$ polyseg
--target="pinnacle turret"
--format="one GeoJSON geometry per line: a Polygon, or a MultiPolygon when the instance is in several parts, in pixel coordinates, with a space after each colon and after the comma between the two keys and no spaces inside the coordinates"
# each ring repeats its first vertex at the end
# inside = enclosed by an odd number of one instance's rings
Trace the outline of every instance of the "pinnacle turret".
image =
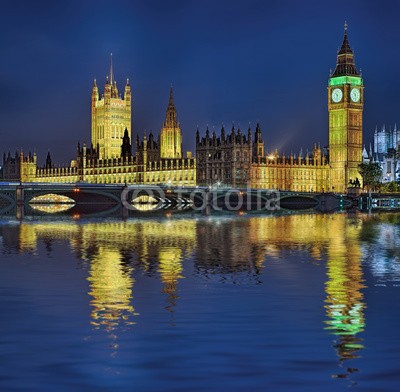
{"type": "Polygon", "coordinates": [[[172,108],[175,109],[174,101],[173,96],[173,88],[171,83],[170,90],[169,101],[168,108],[172,108]]]}

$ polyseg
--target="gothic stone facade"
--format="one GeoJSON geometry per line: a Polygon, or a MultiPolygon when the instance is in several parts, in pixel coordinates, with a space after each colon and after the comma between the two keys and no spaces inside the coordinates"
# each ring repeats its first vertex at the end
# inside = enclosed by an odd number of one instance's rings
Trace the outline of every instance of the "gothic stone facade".
{"type": "Polygon", "coordinates": [[[165,120],[157,141],[151,132],[149,138],[145,135],[141,141],[137,136],[136,145],[136,150],[133,154],[131,142],[131,96],[129,80],[126,85],[124,100],[119,96],[111,64],[110,79],[106,81],[103,98],[99,99],[96,82],[92,91],[92,138],[90,147],[78,145],[76,157],[68,167],[57,167],[53,165],[49,153],[44,167],[37,167],[36,154],[24,156],[22,152],[17,154],[13,157],[4,155],[2,173],[3,179],[14,181],[50,183],[71,183],[82,182],[102,184],[168,184],[182,186],[196,186],[196,162],[189,152],[183,157],[181,144],[182,138],[171,86],[169,101],[165,120]]]}
{"type": "Polygon", "coordinates": [[[338,53],[336,67],[329,80],[328,88],[329,136],[329,154],[325,154],[315,145],[311,153],[286,156],[275,151],[265,154],[261,130],[258,125],[253,136],[250,128],[245,135],[238,129],[232,128],[228,136],[223,128],[219,137],[214,133],[210,136],[209,130],[201,139],[198,130],[196,136],[196,160],[189,155],[183,159],[181,146],[182,137],[171,90],[166,116],[158,140],[152,133],[136,141],[136,153],[132,153],[131,138],[131,95],[129,81],[125,87],[124,100],[119,95],[111,66],[110,81],[106,81],[103,98],[99,99],[97,85],[92,89],[92,134],[91,147],[78,147],[77,157],[69,167],[53,167],[49,155],[44,168],[37,168],[36,157],[5,156],[3,163],[3,178],[11,180],[50,182],[71,182],[147,184],[170,183],[174,185],[207,185],[219,184],[240,187],[266,188],[294,191],[330,191],[345,192],[350,182],[359,177],[358,166],[362,159],[362,117],[364,101],[363,80],[354,63],[354,55],[348,41],[346,27],[342,45],[338,53]]]}
{"type": "Polygon", "coordinates": [[[364,101],[363,80],[355,65],[353,52],[349,45],[346,25],[342,46],[338,53],[336,67],[328,81],[329,144],[329,153],[323,153],[320,147],[315,146],[310,153],[286,156],[275,150],[266,155],[260,127],[256,128],[253,142],[252,131],[248,130],[247,137],[233,127],[228,137],[223,127],[219,137],[214,133],[210,136],[208,128],[202,138],[197,130],[196,139],[197,178],[199,185],[227,185],[237,187],[244,187],[276,189],[292,191],[327,191],[346,192],[349,184],[357,179],[361,182],[361,177],[358,172],[358,166],[362,161],[362,117],[364,101]]]}
{"type": "Polygon", "coordinates": [[[126,129],[129,137],[131,138],[131,90],[128,78],[127,80],[123,98],[119,95],[116,81],[113,74],[112,61],[111,59],[110,76],[106,78],[103,95],[100,99],[98,88],[95,80],[92,90],[91,123],[91,140],[94,147],[96,147],[100,159],[119,158],[121,150],[121,140],[126,129]]]}
{"type": "Polygon", "coordinates": [[[251,131],[249,130],[247,137],[241,133],[240,128],[237,132],[233,126],[229,135],[225,135],[225,131],[223,127],[219,138],[214,131],[211,137],[210,137],[208,128],[205,137],[200,140],[199,131],[196,134],[197,180],[199,185],[210,185],[218,183],[227,185],[238,186],[245,186],[250,179],[252,156],[252,142],[251,131]]]}
{"type": "Polygon", "coordinates": [[[161,130],[159,140],[155,140],[154,136],[151,132],[148,140],[146,134],[141,141],[137,135],[135,155],[133,153],[128,129],[125,129],[123,138],[119,138],[119,157],[101,158],[101,151],[91,146],[90,148],[77,146],[77,158],[69,168],[43,168],[37,170],[35,181],[44,182],[82,182],[106,184],[169,184],[183,186],[196,186],[196,162],[189,152],[186,158],[182,158],[181,147],[181,132],[173,99],[173,93],[171,88],[169,101],[164,126],[161,130]],[[168,132],[172,128],[177,136],[172,141],[179,144],[166,151],[162,148],[163,134],[165,130],[165,124],[169,125],[168,132]]]}
{"type": "Polygon", "coordinates": [[[261,129],[258,123],[253,137],[251,128],[247,132],[247,136],[243,135],[240,129],[236,130],[233,126],[230,133],[227,137],[223,127],[219,137],[213,132],[212,137],[206,130],[206,136],[200,139],[197,133],[196,147],[197,169],[197,180],[199,185],[208,185],[231,186],[239,188],[249,187],[254,188],[271,189],[295,191],[320,191],[329,190],[329,182],[330,168],[326,156],[322,153],[321,149],[314,146],[312,153],[304,156],[300,153],[297,157],[292,154],[288,157],[278,155],[277,150],[265,156],[261,129]]]}

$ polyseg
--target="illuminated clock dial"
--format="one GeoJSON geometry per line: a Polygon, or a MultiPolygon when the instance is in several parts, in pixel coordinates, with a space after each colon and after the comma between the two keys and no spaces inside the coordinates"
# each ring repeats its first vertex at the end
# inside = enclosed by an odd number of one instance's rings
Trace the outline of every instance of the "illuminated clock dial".
{"type": "Polygon", "coordinates": [[[336,103],[340,102],[342,100],[343,94],[341,89],[337,88],[335,88],[332,92],[332,100],[336,103]]]}
{"type": "Polygon", "coordinates": [[[354,102],[358,102],[360,99],[360,93],[359,89],[355,88],[353,88],[350,93],[351,100],[354,102]]]}

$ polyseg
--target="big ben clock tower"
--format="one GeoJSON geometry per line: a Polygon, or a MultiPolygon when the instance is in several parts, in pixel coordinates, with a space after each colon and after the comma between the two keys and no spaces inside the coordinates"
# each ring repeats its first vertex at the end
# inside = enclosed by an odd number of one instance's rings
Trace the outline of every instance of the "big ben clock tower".
{"type": "Polygon", "coordinates": [[[347,33],[347,24],[345,24],[344,39],[337,56],[337,63],[334,72],[330,75],[328,87],[329,134],[329,158],[331,169],[331,186],[337,192],[346,192],[349,183],[357,178],[361,181],[360,175],[358,171],[358,166],[362,161],[362,120],[364,97],[364,91],[363,80],[354,63],[354,54],[349,44],[347,33]]]}

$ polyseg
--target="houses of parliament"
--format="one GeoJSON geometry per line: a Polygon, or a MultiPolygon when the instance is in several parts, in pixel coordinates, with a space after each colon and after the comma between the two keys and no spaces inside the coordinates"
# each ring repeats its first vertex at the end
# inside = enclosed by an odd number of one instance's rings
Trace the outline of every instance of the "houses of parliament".
{"type": "Polygon", "coordinates": [[[350,183],[361,179],[357,169],[362,160],[362,119],[364,100],[364,86],[362,77],[355,64],[353,51],[349,43],[346,24],[343,41],[337,55],[336,67],[329,77],[327,92],[329,143],[328,148],[322,149],[316,143],[310,152],[286,155],[275,150],[267,153],[260,125],[244,132],[233,127],[229,130],[222,128],[219,136],[207,129],[202,137],[197,129],[196,136],[196,156],[182,152],[182,134],[174,102],[173,91],[171,86],[166,114],[158,137],[150,133],[141,139],[137,135],[134,149],[132,145],[132,125],[131,116],[132,104],[130,82],[126,81],[123,97],[119,94],[111,60],[110,75],[105,79],[104,94],[100,97],[96,79],[93,84],[91,99],[91,146],[78,144],[76,157],[67,168],[54,166],[49,152],[44,167],[38,167],[36,154],[20,152],[3,156],[2,179],[10,181],[54,183],[74,183],[81,182],[103,184],[169,184],[175,186],[213,185],[218,184],[240,188],[245,187],[307,192],[320,192],[327,191],[346,192],[350,183]]]}

